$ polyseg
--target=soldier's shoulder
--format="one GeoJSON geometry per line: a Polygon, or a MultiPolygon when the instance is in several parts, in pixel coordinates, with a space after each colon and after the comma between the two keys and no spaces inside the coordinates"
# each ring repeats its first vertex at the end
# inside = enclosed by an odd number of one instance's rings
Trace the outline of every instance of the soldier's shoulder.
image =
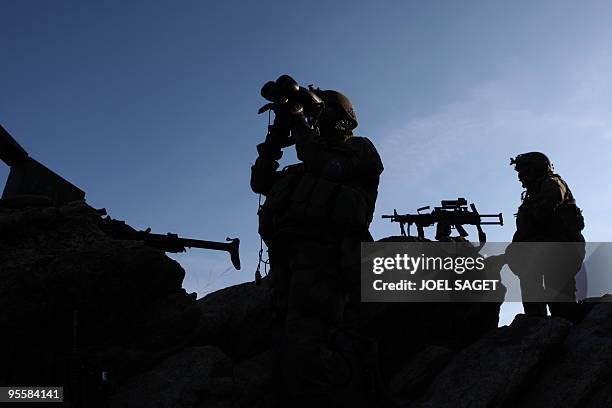
{"type": "Polygon", "coordinates": [[[381,173],[384,169],[380,156],[377,150],[371,140],[366,137],[360,136],[352,136],[346,141],[352,149],[358,152],[357,156],[360,157],[367,162],[371,163],[376,172],[381,173]]]}
{"type": "Polygon", "coordinates": [[[549,177],[556,180],[556,181],[560,181],[565,182],[563,178],[558,174],[554,173],[553,173],[549,175],[549,177]]]}
{"type": "Polygon", "coordinates": [[[361,136],[352,136],[345,142],[353,148],[364,151],[368,151],[377,152],[377,151],[373,143],[369,138],[361,136]]]}
{"type": "Polygon", "coordinates": [[[550,185],[558,185],[564,187],[568,186],[567,185],[567,184],[560,175],[559,175],[555,173],[545,176],[542,182],[547,184],[550,185]]]}
{"type": "Polygon", "coordinates": [[[537,181],[537,185],[541,187],[546,186],[553,185],[558,183],[558,180],[550,175],[540,177],[537,181]]]}
{"type": "Polygon", "coordinates": [[[555,174],[551,174],[542,178],[542,179],[539,185],[539,194],[544,195],[549,195],[551,194],[556,195],[561,194],[563,197],[569,189],[569,188],[563,179],[559,175],[555,174]]]}
{"type": "Polygon", "coordinates": [[[361,145],[365,145],[369,146],[374,147],[374,145],[372,141],[368,138],[363,136],[351,136],[351,137],[347,139],[347,142],[354,144],[361,145]]]}

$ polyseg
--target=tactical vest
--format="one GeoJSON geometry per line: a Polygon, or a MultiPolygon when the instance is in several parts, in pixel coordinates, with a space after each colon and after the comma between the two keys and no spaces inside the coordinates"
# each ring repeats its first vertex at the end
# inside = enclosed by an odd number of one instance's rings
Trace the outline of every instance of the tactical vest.
{"type": "Polygon", "coordinates": [[[584,220],[581,209],[577,206],[574,198],[567,184],[560,176],[554,174],[550,176],[562,184],[567,191],[560,204],[555,208],[553,213],[546,224],[542,224],[533,218],[531,211],[532,206],[541,187],[538,186],[535,196],[528,194],[519,208],[516,221],[517,227],[517,233],[523,238],[530,238],[536,236],[542,236],[563,237],[569,240],[576,240],[584,228],[584,220]]]}
{"type": "Polygon", "coordinates": [[[268,193],[266,199],[259,212],[259,231],[264,240],[270,239],[287,227],[307,229],[323,226],[341,231],[360,233],[368,229],[368,205],[365,196],[355,188],[318,177],[304,171],[303,166],[295,165],[284,169],[281,177],[272,187],[268,193]]]}

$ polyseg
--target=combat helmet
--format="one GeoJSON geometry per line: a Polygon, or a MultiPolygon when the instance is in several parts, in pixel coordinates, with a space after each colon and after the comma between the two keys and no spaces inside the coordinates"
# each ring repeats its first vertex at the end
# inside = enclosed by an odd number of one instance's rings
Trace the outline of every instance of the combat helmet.
{"type": "Polygon", "coordinates": [[[543,174],[551,174],[555,171],[553,165],[549,159],[546,155],[540,152],[529,152],[527,153],[520,154],[513,158],[510,159],[510,165],[515,165],[515,170],[519,171],[524,168],[528,168],[533,169],[536,173],[543,174]]]}
{"type": "Polygon", "coordinates": [[[341,112],[343,113],[347,122],[347,126],[346,126],[349,130],[353,130],[358,126],[358,122],[356,116],[353,106],[349,99],[343,94],[337,91],[331,90],[317,90],[316,94],[323,99],[324,102],[328,105],[339,107],[341,112]]]}

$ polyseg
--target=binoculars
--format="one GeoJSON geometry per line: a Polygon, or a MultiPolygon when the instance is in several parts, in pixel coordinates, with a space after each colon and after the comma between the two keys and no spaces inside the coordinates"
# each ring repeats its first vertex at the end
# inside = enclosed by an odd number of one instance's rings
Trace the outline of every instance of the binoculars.
{"type": "Polygon", "coordinates": [[[316,120],[324,108],[324,103],[322,98],[317,95],[318,89],[314,89],[310,84],[308,88],[301,87],[290,75],[282,75],[274,81],[269,81],[262,86],[261,91],[261,96],[270,102],[260,108],[258,112],[260,114],[272,110],[277,114],[281,111],[296,114],[302,113],[308,118],[316,120]]]}

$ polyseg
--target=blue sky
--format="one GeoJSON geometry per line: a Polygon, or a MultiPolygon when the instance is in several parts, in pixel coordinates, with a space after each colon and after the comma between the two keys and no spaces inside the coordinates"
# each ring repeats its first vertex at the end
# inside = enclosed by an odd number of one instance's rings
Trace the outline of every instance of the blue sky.
{"type": "MultiPolygon", "coordinates": [[[[257,196],[249,190],[249,169],[256,156],[255,145],[264,138],[267,119],[255,113],[264,100],[258,95],[261,84],[287,72],[303,83],[343,91],[353,100],[361,124],[356,133],[372,138],[385,164],[372,234],[377,238],[397,233],[397,227],[378,218],[396,208],[403,213],[461,195],[476,203],[482,212],[503,212],[508,223],[503,227],[488,228],[490,241],[509,241],[521,190],[507,158],[521,152],[540,150],[549,154],[559,172],[569,183],[588,221],[585,235],[589,241],[609,241],[611,189],[612,108],[612,6],[609,2],[523,1],[277,2],[144,1],[110,2],[1,0],[0,5],[0,123],[36,158],[86,191],[88,203],[138,227],[214,241],[237,235],[242,241],[243,271],[233,271],[225,254],[195,250],[176,257],[187,270],[185,287],[200,294],[252,278],[257,259],[257,196]]],[[[0,165],[0,181],[5,179],[9,169],[0,165]]],[[[505,322],[515,309],[506,307],[505,322]]]]}

